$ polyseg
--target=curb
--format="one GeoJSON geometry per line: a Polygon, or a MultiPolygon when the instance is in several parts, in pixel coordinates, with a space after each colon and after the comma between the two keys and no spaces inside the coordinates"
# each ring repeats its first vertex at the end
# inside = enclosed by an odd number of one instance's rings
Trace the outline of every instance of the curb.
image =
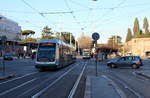
{"type": "Polygon", "coordinates": [[[91,80],[90,76],[87,76],[86,79],[86,85],[84,94],[84,98],[91,98],[91,80]]]}
{"type": "Polygon", "coordinates": [[[15,77],[15,75],[13,74],[6,76],[2,76],[1,75],[0,80],[4,80],[9,79],[15,77]]]}
{"type": "Polygon", "coordinates": [[[106,76],[104,75],[101,76],[106,79],[106,80],[110,82],[110,85],[111,83],[113,87],[118,94],[121,98],[127,98],[127,97],[123,91],[119,88],[115,82],[106,76]]]}
{"type": "Polygon", "coordinates": [[[135,72],[136,74],[144,77],[150,79],[150,76],[143,74],[145,73],[139,72],[135,72]]]}

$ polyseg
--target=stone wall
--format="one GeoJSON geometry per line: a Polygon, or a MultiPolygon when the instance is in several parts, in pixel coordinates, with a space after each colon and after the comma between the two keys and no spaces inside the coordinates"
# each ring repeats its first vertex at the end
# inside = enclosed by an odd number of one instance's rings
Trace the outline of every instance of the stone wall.
{"type": "Polygon", "coordinates": [[[141,56],[144,57],[145,56],[145,52],[150,51],[150,38],[136,38],[132,39],[132,40],[125,43],[124,46],[124,51],[125,55],[129,55],[129,54],[137,56],[141,56]]]}

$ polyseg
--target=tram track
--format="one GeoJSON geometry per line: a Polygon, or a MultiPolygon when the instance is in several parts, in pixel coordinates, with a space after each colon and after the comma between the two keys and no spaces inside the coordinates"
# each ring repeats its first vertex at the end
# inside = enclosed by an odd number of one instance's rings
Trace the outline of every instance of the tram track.
{"type": "MultiPolygon", "coordinates": [[[[84,70],[82,69],[85,68],[85,63],[80,63],[70,69],[66,72],[60,76],[52,82],[45,88],[43,89],[39,92],[33,95],[31,98],[43,98],[48,97],[53,98],[55,95],[55,98],[64,98],[62,97],[66,98],[68,95],[73,94],[74,94],[76,89],[74,88],[76,88],[78,83],[76,82],[77,78],[79,82],[80,79],[77,77],[80,75],[81,78],[82,75],[80,74],[77,76],[76,75],[79,70],[81,70],[81,72],[82,74],[84,70]],[[52,88],[55,89],[55,88],[58,90],[55,90],[55,94],[56,92],[57,91],[60,95],[57,94],[57,95],[54,94],[52,88]],[[57,86],[60,85],[62,86],[61,83],[62,85],[63,83],[63,86],[63,87],[67,87],[65,88],[59,87],[57,86]],[[70,81],[67,83],[67,81],[65,80],[67,80],[70,79],[70,81]],[[68,84],[66,84],[64,85],[65,82],[66,83],[68,84]],[[63,92],[63,94],[60,94],[61,93],[63,92]],[[70,92],[73,91],[73,93],[70,92]],[[76,83],[76,87],[75,85],[76,83]]],[[[72,98],[71,96],[70,98],[72,98]]]]}
{"type": "Polygon", "coordinates": [[[1,89],[0,96],[2,98],[6,98],[12,95],[16,95],[17,93],[19,94],[17,96],[13,96],[13,97],[14,98],[18,98],[18,96],[21,98],[28,98],[34,94],[38,92],[44,88],[51,83],[52,83],[58,78],[65,72],[68,70],[69,70],[76,67],[78,65],[82,64],[82,62],[80,63],[78,62],[76,63],[64,68],[57,71],[47,72],[41,72],[33,73],[35,72],[22,76],[23,77],[18,77],[11,80],[10,80],[0,83],[0,87],[4,89],[1,89]],[[30,88],[29,86],[30,84],[30,88]],[[7,97],[6,96],[7,94],[7,97]]]}
{"type": "Polygon", "coordinates": [[[75,83],[72,89],[71,90],[69,95],[68,98],[73,98],[74,96],[80,81],[82,77],[82,76],[87,64],[87,61],[84,65],[82,70],[75,83]]]}
{"type": "MultiPolygon", "coordinates": [[[[137,88],[136,88],[131,84],[135,83],[133,81],[130,85],[129,80],[128,83],[126,79],[125,81],[122,77],[124,76],[120,77],[113,72],[111,70],[111,75],[110,73],[108,74],[107,72],[107,76],[118,85],[123,92],[127,95],[128,95],[127,98],[148,98],[144,96],[139,92],[138,92],[137,88]]],[[[138,84],[137,87],[139,86],[138,84]]],[[[130,78],[129,79],[130,81],[130,78]]]]}

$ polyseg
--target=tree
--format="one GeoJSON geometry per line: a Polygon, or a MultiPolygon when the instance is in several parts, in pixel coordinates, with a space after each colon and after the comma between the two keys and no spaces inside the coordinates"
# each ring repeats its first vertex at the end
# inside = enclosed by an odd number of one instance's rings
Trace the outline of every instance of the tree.
{"type": "Polygon", "coordinates": [[[128,32],[126,38],[126,42],[131,40],[132,38],[132,33],[130,28],[128,28],[128,32]]]}
{"type": "Polygon", "coordinates": [[[25,44],[36,43],[37,41],[37,39],[33,38],[27,38],[23,40],[19,43],[21,44],[25,44]]]}
{"type": "Polygon", "coordinates": [[[121,42],[122,38],[120,36],[116,36],[115,35],[111,36],[108,40],[107,47],[115,49],[119,49],[120,47],[121,42]]]}
{"type": "Polygon", "coordinates": [[[135,38],[140,35],[139,32],[140,34],[140,30],[138,18],[136,17],[134,22],[133,33],[134,31],[134,36],[135,38]]]}
{"type": "Polygon", "coordinates": [[[120,36],[116,36],[115,35],[111,36],[108,40],[108,42],[114,42],[120,44],[122,39],[120,36]]]}
{"type": "Polygon", "coordinates": [[[70,38],[71,40],[71,44],[75,45],[75,38],[71,32],[61,32],[61,37],[63,41],[69,44],[70,44],[70,38]]]}
{"type": "Polygon", "coordinates": [[[35,34],[35,31],[29,30],[25,30],[20,33],[24,36],[26,36],[27,39],[27,36],[35,34]]]}
{"type": "Polygon", "coordinates": [[[41,39],[55,39],[55,37],[47,35],[43,36],[42,35],[41,39]]]}
{"type": "Polygon", "coordinates": [[[150,33],[148,27],[149,29],[149,26],[147,18],[145,16],[143,23],[144,21],[143,26],[144,31],[145,29],[145,34],[146,36],[150,36],[150,33]]]}
{"type": "Polygon", "coordinates": [[[50,30],[52,29],[47,26],[45,26],[42,31],[42,35],[45,36],[49,36],[53,35],[53,32],[50,30]]]}
{"type": "Polygon", "coordinates": [[[83,49],[86,48],[91,48],[92,43],[92,39],[88,36],[82,36],[78,39],[79,47],[83,49]]]}

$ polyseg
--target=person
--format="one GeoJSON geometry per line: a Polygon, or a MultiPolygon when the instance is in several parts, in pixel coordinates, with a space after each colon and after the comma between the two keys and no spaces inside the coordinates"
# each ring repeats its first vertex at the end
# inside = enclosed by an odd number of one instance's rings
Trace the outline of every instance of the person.
{"type": "Polygon", "coordinates": [[[34,54],[33,52],[31,56],[32,60],[34,60],[34,54]]]}

